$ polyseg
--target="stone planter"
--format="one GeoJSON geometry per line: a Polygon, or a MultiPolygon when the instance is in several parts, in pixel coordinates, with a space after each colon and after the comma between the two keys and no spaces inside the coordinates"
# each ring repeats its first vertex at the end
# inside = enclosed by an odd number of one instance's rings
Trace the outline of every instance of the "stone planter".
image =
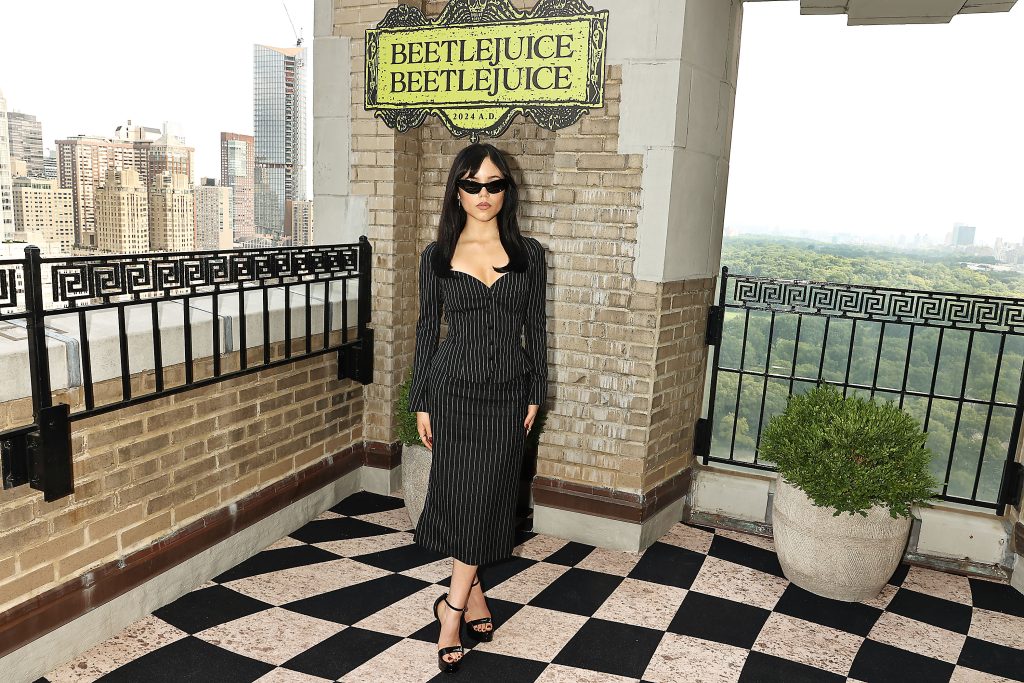
{"type": "Polygon", "coordinates": [[[406,507],[414,527],[416,526],[424,505],[432,458],[432,452],[422,445],[402,444],[402,483],[406,507]]]}
{"type": "Polygon", "coordinates": [[[857,514],[842,513],[833,517],[834,508],[815,506],[802,490],[789,484],[780,475],[773,502],[772,519],[774,540],[779,562],[786,577],[796,585],[819,596],[850,602],[871,599],[878,595],[899,564],[905,549],[911,526],[911,518],[893,518],[884,506],[874,506],[867,511],[867,518],[857,514]]]}

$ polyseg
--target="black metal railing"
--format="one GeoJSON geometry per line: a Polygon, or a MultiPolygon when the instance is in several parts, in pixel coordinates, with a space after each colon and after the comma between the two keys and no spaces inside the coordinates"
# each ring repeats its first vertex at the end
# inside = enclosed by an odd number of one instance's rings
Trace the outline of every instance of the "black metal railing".
{"type": "Polygon", "coordinates": [[[71,426],[75,421],[325,353],[338,353],[339,379],[350,378],[365,384],[373,381],[373,330],[369,328],[372,249],[365,235],[357,243],[323,246],[43,258],[37,246],[26,247],[24,259],[0,260],[0,327],[23,328],[31,386],[33,422],[0,433],[0,459],[4,489],[26,484],[43,491],[47,502],[73,493],[71,426]],[[120,395],[103,403],[96,400],[90,322],[111,311],[116,315],[120,395]],[[70,340],[76,352],[67,355],[80,371],[81,395],[75,410],[69,403],[53,403],[47,336],[70,340]],[[133,385],[132,358],[140,350],[130,344],[127,322],[129,310],[145,309],[151,332],[146,357],[155,381],[151,391],[133,385]],[[180,306],[182,381],[165,380],[168,303],[180,306]],[[283,324],[280,331],[281,353],[273,353],[271,296],[283,298],[283,324]],[[209,354],[196,354],[194,328],[208,320],[212,336],[209,354]],[[355,281],[357,299],[356,336],[350,340],[348,307],[350,279],[355,281]],[[254,345],[246,334],[253,317],[258,319],[262,338],[254,345]],[[212,358],[208,372],[196,373],[198,365],[212,358]],[[232,352],[236,340],[231,320],[237,319],[237,352],[232,352]],[[50,328],[59,316],[65,332],[50,328]],[[314,332],[314,309],[321,308],[316,321],[320,331],[314,332]],[[199,302],[208,303],[208,310],[195,306],[199,302]],[[232,368],[224,369],[227,356],[232,368]]]}
{"type": "Polygon", "coordinates": [[[890,399],[919,419],[928,436],[927,446],[933,451],[932,468],[941,484],[940,499],[999,510],[1020,500],[1021,467],[1013,461],[1024,409],[1024,299],[730,274],[723,266],[718,304],[709,310],[706,342],[714,347],[708,392],[708,417],[697,421],[696,452],[704,460],[770,470],[757,459],[762,425],[785,408],[787,397],[824,382],[869,397],[890,399]]]}

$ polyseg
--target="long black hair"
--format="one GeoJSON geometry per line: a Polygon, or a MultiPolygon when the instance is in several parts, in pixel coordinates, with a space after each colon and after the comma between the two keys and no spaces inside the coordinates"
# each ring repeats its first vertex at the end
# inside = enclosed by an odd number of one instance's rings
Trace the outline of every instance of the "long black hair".
{"type": "Polygon", "coordinates": [[[502,206],[497,216],[500,240],[510,262],[506,265],[494,268],[498,272],[523,272],[527,269],[528,253],[524,239],[520,232],[517,216],[519,191],[508,164],[503,155],[496,147],[487,143],[473,143],[463,148],[454,158],[447,180],[442,206],[432,266],[435,273],[442,277],[452,276],[451,261],[460,235],[466,224],[466,213],[459,203],[457,180],[476,174],[485,158],[490,158],[508,183],[504,193],[502,206]]]}

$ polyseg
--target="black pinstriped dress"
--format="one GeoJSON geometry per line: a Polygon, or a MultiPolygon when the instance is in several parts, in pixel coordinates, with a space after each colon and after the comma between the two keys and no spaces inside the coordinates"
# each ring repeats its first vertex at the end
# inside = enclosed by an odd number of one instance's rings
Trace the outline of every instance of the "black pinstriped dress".
{"type": "Polygon", "coordinates": [[[536,239],[525,237],[530,265],[523,273],[508,271],[489,286],[470,274],[454,270],[451,277],[436,277],[430,264],[436,242],[429,243],[421,255],[419,270],[420,306],[409,408],[410,412],[428,411],[433,439],[433,455],[424,505],[413,539],[422,546],[476,566],[508,557],[514,548],[514,519],[526,434],[523,424],[529,404],[541,404],[546,394],[546,268],[544,247],[536,239]],[[439,347],[438,342],[442,312],[448,324],[448,334],[439,347]]]}

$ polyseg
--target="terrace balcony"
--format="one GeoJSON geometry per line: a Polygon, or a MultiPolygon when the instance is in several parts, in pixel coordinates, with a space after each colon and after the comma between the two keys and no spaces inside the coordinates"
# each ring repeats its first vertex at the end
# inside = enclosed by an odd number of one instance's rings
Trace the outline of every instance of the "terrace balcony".
{"type": "MultiPolygon", "coordinates": [[[[556,132],[520,119],[495,143],[511,153],[522,191],[521,228],[548,246],[549,389],[539,447],[529,454],[515,556],[480,570],[497,626],[495,641],[471,648],[461,673],[465,680],[547,681],[1024,681],[1023,525],[1020,520],[1022,300],[755,277],[719,269],[743,3],[733,0],[690,0],[682,13],[665,2],[641,9],[619,0],[592,5],[612,11],[603,108],[556,132]],[[823,379],[853,391],[897,398],[933,427],[942,500],[918,512],[903,563],[877,599],[841,604],[802,591],[783,577],[770,537],[775,474],[757,460],[759,432],[789,390],[823,379]]],[[[433,119],[410,131],[396,132],[363,108],[364,35],[395,3],[317,0],[313,64],[315,246],[136,256],[44,257],[33,251],[0,262],[0,433],[4,487],[0,495],[0,680],[438,681],[430,604],[446,587],[451,562],[413,545],[404,498],[396,403],[413,358],[418,253],[433,237],[445,172],[461,142],[433,119]]],[[[852,23],[908,23],[910,15],[871,14],[871,3],[800,3],[806,14],[846,12],[852,23]]],[[[939,0],[912,4],[920,22],[985,11],[1007,11],[1013,3],[971,3],[952,10],[939,0]]],[[[432,17],[445,3],[417,2],[432,17]]]]}

